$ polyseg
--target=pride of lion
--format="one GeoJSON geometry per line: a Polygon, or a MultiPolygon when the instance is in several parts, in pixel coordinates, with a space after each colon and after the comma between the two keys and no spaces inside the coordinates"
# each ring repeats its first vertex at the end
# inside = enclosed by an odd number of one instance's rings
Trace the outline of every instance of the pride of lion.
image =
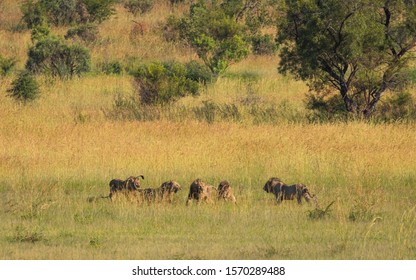
{"type": "MultiPolygon", "coordinates": [[[[135,200],[149,203],[147,204],[165,202],[172,203],[175,194],[182,189],[179,183],[173,180],[162,183],[159,188],[141,188],[141,180],[144,180],[144,175],[138,176],[129,176],[126,180],[116,179],[112,179],[109,184],[110,190],[109,195],[102,198],[108,198],[112,201],[116,200],[120,195],[135,200]]],[[[237,200],[234,194],[233,189],[228,181],[224,180],[219,183],[218,188],[212,185],[204,182],[198,178],[191,183],[185,206],[187,206],[194,202],[198,204],[202,202],[210,203],[221,200],[229,203],[237,204],[237,200]]],[[[301,204],[303,199],[309,204],[312,200],[317,207],[318,203],[316,195],[310,193],[309,189],[305,184],[300,184],[287,185],[280,179],[276,177],[272,177],[264,185],[263,190],[267,193],[273,194],[278,205],[285,200],[297,200],[298,204],[301,204]]]]}

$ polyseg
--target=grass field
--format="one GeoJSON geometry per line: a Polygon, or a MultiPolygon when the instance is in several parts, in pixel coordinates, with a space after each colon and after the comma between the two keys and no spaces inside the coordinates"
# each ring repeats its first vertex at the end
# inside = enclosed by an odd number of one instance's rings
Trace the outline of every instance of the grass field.
{"type": "MultiPolygon", "coordinates": [[[[95,72],[69,81],[50,80],[40,77],[41,97],[33,103],[25,106],[17,103],[5,95],[15,75],[0,77],[0,221],[0,259],[366,259],[416,259],[416,124],[374,124],[362,122],[315,124],[305,121],[304,96],[308,89],[303,83],[278,75],[276,69],[278,57],[253,57],[235,65],[214,84],[207,87],[199,97],[181,99],[154,121],[140,121],[113,118],[114,100],[119,96],[129,97],[135,94],[131,79],[127,74],[110,76],[95,72]],[[177,180],[183,188],[176,195],[172,205],[162,204],[148,205],[124,201],[113,202],[103,199],[89,204],[88,197],[108,195],[110,179],[144,174],[143,187],[157,187],[164,181],[177,180]],[[318,197],[321,209],[335,201],[327,215],[321,219],[309,218],[315,206],[288,201],[277,206],[273,197],[262,190],[264,184],[273,175],[289,183],[304,182],[318,197]],[[197,177],[216,186],[223,179],[228,179],[236,192],[237,206],[222,202],[185,206],[190,183],[197,177]],[[196,109],[208,101],[218,104],[237,104],[241,114],[239,118],[199,118],[196,109]],[[273,114],[252,115],[242,105],[252,99],[262,108],[274,108],[273,114]]],[[[99,44],[91,46],[94,62],[119,59],[125,62],[133,55],[145,60],[176,58],[183,61],[196,58],[192,51],[164,43],[157,33],[149,31],[134,45],[128,37],[132,16],[119,6],[116,15],[102,25],[100,31],[105,47],[99,44]]],[[[9,30],[19,19],[15,1],[1,1],[0,11],[14,11],[0,20],[0,49],[3,55],[18,57],[18,68],[23,68],[30,36],[28,32],[16,33],[9,30]]],[[[172,10],[160,4],[151,14],[141,18],[151,29],[172,10]]]]}

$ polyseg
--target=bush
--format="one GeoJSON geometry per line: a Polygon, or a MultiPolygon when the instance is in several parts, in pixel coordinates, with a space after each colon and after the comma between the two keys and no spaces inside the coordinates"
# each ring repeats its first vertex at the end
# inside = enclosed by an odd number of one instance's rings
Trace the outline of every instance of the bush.
{"type": "Polygon", "coordinates": [[[330,92],[321,92],[323,93],[308,94],[306,100],[306,108],[311,111],[308,117],[309,121],[314,122],[322,122],[340,120],[346,120],[348,116],[345,106],[341,97],[330,92]]]}
{"type": "Polygon", "coordinates": [[[154,4],[154,0],[128,0],[124,5],[124,6],[128,11],[134,15],[147,13],[148,12],[153,8],[154,4]]]}
{"type": "Polygon", "coordinates": [[[98,29],[96,25],[94,24],[89,23],[85,24],[82,24],[78,26],[69,29],[65,35],[65,39],[71,39],[78,38],[85,42],[89,43],[92,42],[96,41],[98,37],[98,29]]]}
{"type": "Polygon", "coordinates": [[[251,40],[252,42],[252,49],[254,54],[261,55],[273,55],[277,50],[277,45],[272,35],[267,34],[265,35],[258,35],[252,36],[251,40]]]}
{"type": "Polygon", "coordinates": [[[180,38],[185,41],[195,50],[197,54],[215,75],[222,74],[230,64],[238,62],[247,57],[250,52],[250,47],[247,38],[246,27],[242,24],[238,23],[233,15],[227,14],[221,6],[216,4],[209,5],[203,1],[198,1],[198,3],[191,5],[190,13],[188,17],[182,18],[179,22],[180,38]]]}
{"type": "Polygon", "coordinates": [[[108,75],[113,74],[118,75],[123,73],[123,67],[121,63],[117,61],[113,61],[111,62],[106,62],[99,65],[99,67],[103,73],[107,74],[108,75]]]}
{"type": "Polygon", "coordinates": [[[41,23],[43,24],[37,25],[32,28],[31,37],[32,42],[39,41],[44,39],[48,37],[50,34],[49,26],[45,23],[41,23]]]}
{"type": "Polygon", "coordinates": [[[177,42],[181,41],[182,37],[181,33],[183,29],[183,20],[174,15],[170,15],[167,19],[166,23],[162,26],[162,33],[165,40],[169,42],[177,42]]]}
{"type": "Polygon", "coordinates": [[[187,70],[186,77],[187,78],[194,81],[197,81],[205,85],[213,81],[214,77],[209,68],[206,66],[197,62],[198,61],[191,60],[193,61],[188,62],[185,66],[187,70]]]}
{"type": "Polygon", "coordinates": [[[390,121],[407,120],[416,120],[416,102],[411,94],[407,92],[399,92],[399,93],[389,96],[381,103],[374,114],[375,118],[386,122],[390,121]]]}
{"type": "Polygon", "coordinates": [[[13,58],[5,58],[0,55],[0,76],[5,76],[7,75],[11,72],[14,67],[16,63],[16,60],[13,58]]]}
{"type": "MultiPolygon", "coordinates": [[[[98,22],[100,23],[108,18],[115,13],[114,6],[114,4],[118,2],[118,0],[80,0],[85,6],[86,11],[89,15],[89,22],[98,22]]],[[[80,11],[79,14],[81,14],[80,11]]]]}
{"type": "Polygon", "coordinates": [[[46,13],[43,8],[39,3],[32,0],[27,0],[22,3],[20,7],[21,11],[23,15],[22,17],[22,21],[27,25],[27,27],[31,29],[36,26],[44,24],[47,20],[46,13]]]}
{"type": "Polygon", "coordinates": [[[53,25],[58,26],[67,25],[73,23],[77,21],[77,8],[78,0],[39,0],[39,4],[44,12],[47,18],[53,25]]]}
{"type": "Polygon", "coordinates": [[[176,62],[167,62],[163,63],[159,62],[155,62],[149,64],[140,66],[138,70],[134,73],[135,81],[137,85],[141,101],[144,104],[165,104],[176,100],[187,95],[196,96],[199,92],[200,86],[200,82],[207,82],[206,77],[197,75],[201,73],[194,70],[198,68],[192,62],[192,69],[188,69],[186,65],[176,62]]]}
{"type": "Polygon", "coordinates": [[[22,19],[26,24],[30,28],[47,22],[56,26],[70,25],[76,23],[101,22],[110,17],[115,12],[113,7],[117,0],[41,0],[37,1],[29,0],[25,0],[21,6],[21,10],[23,15],[22,19]]]}
{"type": "Polygon", "coordinates": [[[9,94],[9,96],[17,100],[25,103],[29,101],[31,101],[37,98],[39,94],[39,87],[36,81],[29,71],[23,71],[18,75],[17,79],[12,82],[12,88],[8,90],[9,94]]]}
{"type": "Polygon", "coordinates": [[[44,73],[53,76],[57,76],[61,78],[71,78],[75,75],[79,75],[90,70],[90,55],[88,49],[78,45],[66,45],[58,38],[51,36],[37,42],[35,46],[31,47],[28,54],[28,60],[25,68],[33,73],[44,73]]]}

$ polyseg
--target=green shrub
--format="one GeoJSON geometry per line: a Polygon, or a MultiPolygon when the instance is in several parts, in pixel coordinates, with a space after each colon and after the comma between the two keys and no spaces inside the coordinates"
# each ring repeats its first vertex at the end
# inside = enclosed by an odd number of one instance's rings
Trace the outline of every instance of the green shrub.
{"type": "Polygon", "coordinates": [[[183,24],[183,19],[180,18],[174,15],[170,15],[167,19],[165,23],[162,28],[162,33],[165,40],[169,42],[180,42],[182,38],[182,34],[181,33],[184,27],[182,26],[183,24]]]}
{"type": "Polygon", "coordinates": [[[234,16],[228,15],[220,5],[214,4],[210,5],[202,1],[198,1],[198,3],[191,5],[189,16],[182,18],[178,23],[180,27],[180,38],[185,41],[195,50],[197,54],[209,68],[213,74],[221,74],[233,63],[238,62],[247,57],[250,52],[250,44],[249,44],[245,26],[237,22],[234,16]]]}
{"type": "Polygon", "coordinates": [[[343,102],[339,95],[336,95],[330,92],[323,92],[321,93],[310,93],[306,98],[306,107],[309,111],[308,117],[309,121],[314,122],[322,122],[340,120],[346,120],[348,116],[345,106],[343,102]]]}
{"type": "Polygon", "coordinates": [[[22,71],[18,76],[12,83],[12,88],[8,90],[9,96],[13,98],[18,101],[25,103],[33,100],[37,98],[40,92],[39,87],[35,79],[30,72],[26,71],[22,71]]]}
{"type": "Polygon", "coordinates": [[[77,21],[77,8],[78,0],[39,0],[39,4],[44,12],[46,16],[51,23],[56,26],[68,25],[77,21]]]}
{"type": "Polygon", "coordinates": [[[185,66],[187,70],[186,74],[186,78],[191,79],[189,80],[197,81],[205,85],[213,81],[215,77],[213,75],[208,67],[196,61],[192,60],[193,61],[187,62],[185,66]]]}
{"type": "Polygon", "coordinates": [[[100,64],[99,67],[102,72],[108,75],[113,74],[118,75],[123,73],[123,67],[121,63],[117,61],[113,61],[109,62],[105,62],[100,64]]]}
{"type": "Polygon", "coordinates": [[[75,75],[79,75],[90,70],[90,54],[88,49],[78,45],[67,45],[58,38],[51,36],[37,42],[34,46],[29,49],[28,58],[25,68],[33,73],[42,73],[53,76],[57,76],[61,78],[71,78],[75,75]]]}
{"type": "Polygon", "coordinates": [[[31,29],[36,26],[44,24],[47,20],[46,13],[44,9],[40,3],[36,1],[30,0],[26,0],[21,4],[20,8],[23,15],[22,17],[22,21],[27,25],[27,27],[31,29]]]}
{"type": "Polygon", "coordinates": [[[37,1],[27,0],[21,4],[21,10],[23,15],[22,19],[26,24],[30,28],[47,22],[56,26],[70,25],[76,23],[101,22],[110,17],[115,12],[113,7],[117,0],[41,0],[37,1]]]}
{"type": "Polygon", "coordinates": [[[165,104],[176,100],[181,97],[189,95],[195,96],[199,93],[200,85],[200,81],[203,82],[206,77],[199,76],[195,66],[191,66],[194,68],[188,69],[186,65],[176,62],[154,62],[149,64],[141,65],[138,70],[134,73],[135,81],[137,86],[141,101],[144,104],[165,104]]]}
{"type": "Polygon", "coordinates": [[[374,114],[374,118],[381,120],[385,122],[403,120],[416,120],[416,102],[411,94],[407,92],[399,92],[399,93],[388,96],[382,102],[379,106],[374,114]]]}
{"type": "Polygon", "coordinates": [[[46,38],[50,35],[50,31],[49,26],[45,23],[41,23],[43,24],[37,25],[32,28],[31,37],[32,42],[34,42],[42,40],[46,38]]]}
{"type": "Polygon", "coordinates": [[[65,39],[71,39],[78,38],[87,43],[94,42],[97,40],[98,36],[98,29],[97,25],[89,23],[85,23],[87,24],[82,24],[75,27],[69,29],[65,35],[65,39]]]}
{"type": "Polygon", "coordinates": [[[115,13],[114,5],[119,1],[117,0],[79,0],[85,4],[85,8],[87,11],[89,15],[89,22],[98,22],[100,23],[108,18],[115,13]]]}
{"type": "Polygon", "coordinates": [[[154,4],[154,0],[128,0],[124,5],[124,6],[128,11],[134,15],[147,13],[148,12],[153,8],[154,4]]]}
{"type": "Polygon", "coordinates": [[[170,2],[172,6],[184,3],[186,0],[170,0],[170,2]]]}
{"type": "Polygon", "coordinates": [[[9,74],[13,69],[16,63],[16,60],[13,58],[5,58],[0,55],[0,76],[5,76],[9,74]]]}
{"type": "Polygon", "coordinates": [[[252,36],[251,40],[252,42],[252,49],[254,54],[261,55],[273,55],[277,50],[277,45],[272,35],[267,34],[265,35],[256,35],[252,36]]]}

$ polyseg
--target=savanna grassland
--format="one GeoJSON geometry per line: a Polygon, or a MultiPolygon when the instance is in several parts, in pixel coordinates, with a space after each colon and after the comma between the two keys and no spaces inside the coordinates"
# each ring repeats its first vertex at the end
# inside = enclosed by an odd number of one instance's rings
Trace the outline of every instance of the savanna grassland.
{"type": "MultiPolygon", "coordinates": [[[[186,8],[180,5],[174,9],[159,2],[150,13],[136,18],[119,5],[114,16],[99,26],[100,39],[90,46],[94,71],[81,77],[62,81],[39,76],[41,96],[31,104],[21,105],[6,95],[15,74],[0,78],[0,221],[0,259],[416,259],[416,131],[414,123],[376,124],[358,121],[316,124],[307,121],[304,101],[307,85],[276,73],[278,56],[253,56],[233,66],[214,84],[208,85],[199,97],[186,97],[167,107],[160,107],[147,119],[118,118],[114,100],[136,95],[132,81],[128,74],[106,75],[97,70],[101,62],[118,60],[124,65],[140,61],[176,59],[182,62],[198,58],[186,47],[164,41],[158,28],[169,13],[182,13],[186,8]],[[144,174],[143,187],[158,187],[164,181],[176,179],[182,186],[171,205],[161,204],[149,205],[103,199],[90,203],[88,197],[108,195],[110,179],[144,174]],[[262,190],[264,184],[273,175],[289,183],[303,182],[316,194],[322,209],[334,201],[324,218],[312,218],[315,206],[288,201],[277,206],[273,197],[262,190]],[[185,206],[190,183],[197,177],[215,185],[226,178],[235,190],[237,206],[222,202],[185,206]],[[134,32],[135,24],[132,20],[143,22],[146,27],[143,34],[134,32]],[[254,104],[257,110],[248,109],[247,104],[254,104]]],[[[13,32],[21,17],[18,5],[14,0],[0,1],[0,50],[2,55],[18,57],[17,68],[22,69],[27,58],[27,49],[31,43],[29,31],[13,32]]],[[[55,34],[65,34],[64,28],[52,28],[55,34]]]]}

